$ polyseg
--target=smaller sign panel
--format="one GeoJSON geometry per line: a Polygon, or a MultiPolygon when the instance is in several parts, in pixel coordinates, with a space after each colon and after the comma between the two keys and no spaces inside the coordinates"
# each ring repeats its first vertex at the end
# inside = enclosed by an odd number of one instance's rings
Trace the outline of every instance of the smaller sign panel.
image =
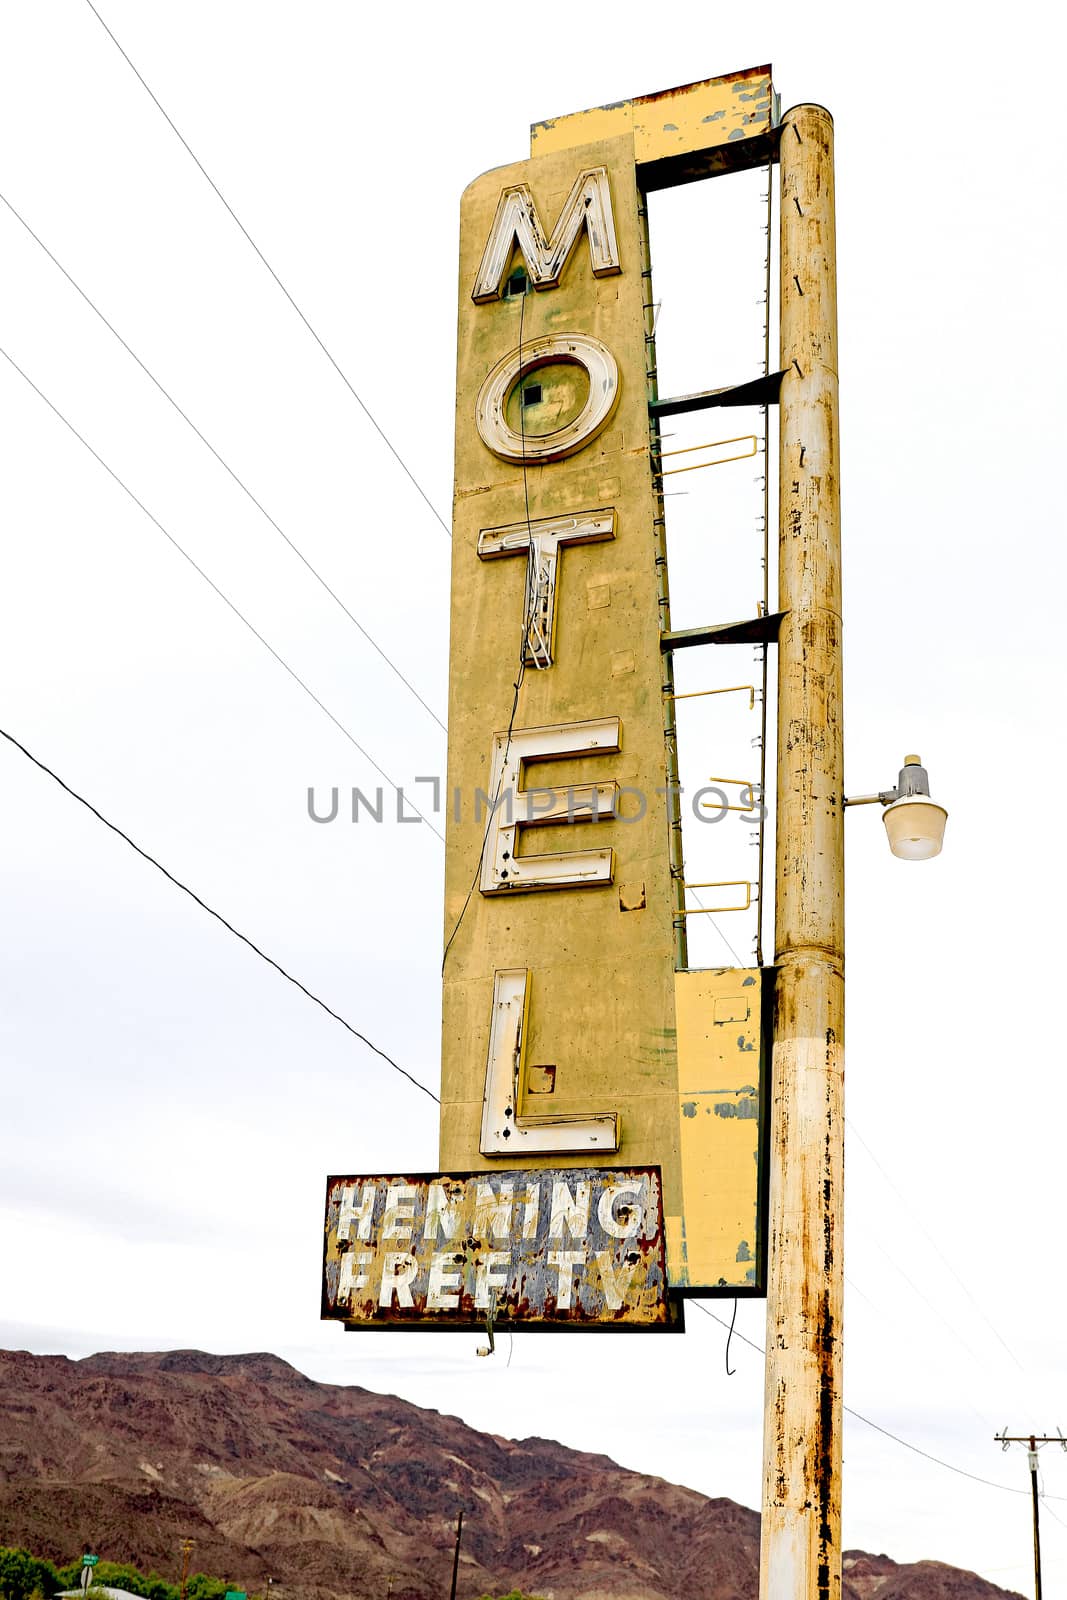
{"type": "Polygon", "coordinates": [[[491,1322],[508,1329],[617,1329],[625,1331],[681,1331],[681,1311],[668,1291],[659,1167],[595,1168],[572,1167],[565,1170],[509,1170],[505,1172],[391,1176],[333,1176],[327,1180],[322,1315],[352,1328],[447,1327],[470,1330],[491,1322]]]}

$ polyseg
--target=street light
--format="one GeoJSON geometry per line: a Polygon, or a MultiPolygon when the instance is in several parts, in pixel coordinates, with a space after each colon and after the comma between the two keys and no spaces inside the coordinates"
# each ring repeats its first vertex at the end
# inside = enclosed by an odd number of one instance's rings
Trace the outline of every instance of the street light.
{"type": "Polygon", "coordinates": [[[948,812],[930,799],[928,775],[918,755],[906,755],[895,788],[869,795],[846,798],[845,806],[880,803],[884,806],[883,817],[891,850],[896,857],[907,860],[927,860],[941,852],[948,812]]]}

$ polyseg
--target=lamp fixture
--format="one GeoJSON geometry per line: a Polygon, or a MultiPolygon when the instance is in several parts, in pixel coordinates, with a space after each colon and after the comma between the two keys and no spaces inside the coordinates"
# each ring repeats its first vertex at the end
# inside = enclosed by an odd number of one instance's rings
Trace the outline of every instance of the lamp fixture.
{"type": "Polygon", "coordinates": [[[905,860],[928,860],[941,852],[948,812],[930,799],[928,775],[918,755],[906,755],[895,788],[873,794],[846,798],[844,806],[879,803],[884,807],[883,817],[891,850],[894,855],[905,860]]]}

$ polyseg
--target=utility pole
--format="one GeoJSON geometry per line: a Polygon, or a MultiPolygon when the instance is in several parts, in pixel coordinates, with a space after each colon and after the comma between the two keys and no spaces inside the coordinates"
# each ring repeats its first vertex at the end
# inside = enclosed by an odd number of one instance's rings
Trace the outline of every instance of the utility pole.
{"type": "Polygon", "coordinates": [[[1042,1600],[1041,1559],[1040,1550],[1038,1470],[1038,1451],[1040,1446],[1051,1443],[1060,1445],[1067,1451],[1067,1440],[1060,1431],[1054,1436],[1007,1436],[1006,1429],[994,1438],[1007,1450],[1011,1444],[1022,1444],[1027,1446],[1031,1480],[1035,1577],[1035,1600],[1042,1600]]]}
{"type": "Polygon", "coordinates": [[[180,1584],[180,1600],[185,1600],[187,1580],[191,1554],[195,1541],[189,1537],[182,1541],[181,1547],[182,1555],[182,1564],[180,1584]]]}
{"type": "Polygon", "coordinates": [[[767,1339],[760,1584],[760,1600],[839,1600],[841,1590],[842,1260],[844,951],[844,840],[836,269],[832,117],[822,106],[802,105],[785,113],[780,134],[781,332],[779,566],[777,821],[775,900],[776,989],[772,1070],[767,1339]]]}
{"type": "Polygon", "coordinates": [[[456,1595],[459,1559],[463,1520],[463,1512],[461,1508],[458,1515],[450,1593],[450,1600],[456,1600],[456,1595]]]}

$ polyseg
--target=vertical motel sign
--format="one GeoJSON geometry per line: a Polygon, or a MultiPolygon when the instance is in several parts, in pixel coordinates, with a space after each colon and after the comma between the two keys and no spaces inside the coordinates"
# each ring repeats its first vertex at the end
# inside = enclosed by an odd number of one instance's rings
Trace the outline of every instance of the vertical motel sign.
{"type": "Polygon", "coordinates": [[[672,685],[664,513],[659,466],[647,192],[769,162],[775,157],[775,95],[764,67],[533,126],[530,160],[487,172],[466,189],[461,211],[449,728],[443,1013],[440,1172],[330,1177],[327,1192],[322,1316],[357,1326],[678,1329],[685,1294],[763,1293],[764,1044],[769,985],[759,969],[688,969],[672,685]]]}

